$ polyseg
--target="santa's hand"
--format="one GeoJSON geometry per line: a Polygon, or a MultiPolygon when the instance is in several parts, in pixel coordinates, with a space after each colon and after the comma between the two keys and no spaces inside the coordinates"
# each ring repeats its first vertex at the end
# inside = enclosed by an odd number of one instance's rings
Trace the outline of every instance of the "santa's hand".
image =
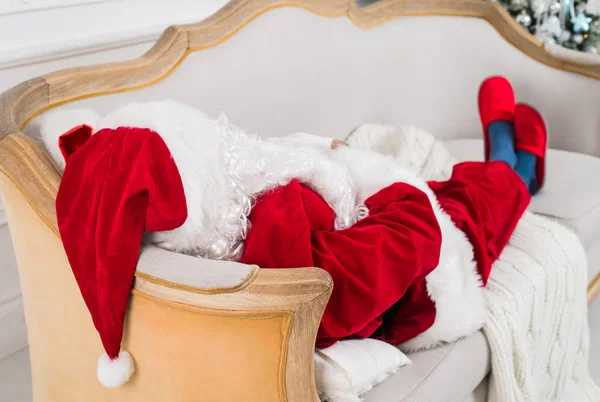
{"type": "Polygon", "coordinates": [[[331,143],[331,149],[333,150],[343,146],[347,146],[346,147],[349,145],[345,142],[340,140],[333,140],[331,143]]]}

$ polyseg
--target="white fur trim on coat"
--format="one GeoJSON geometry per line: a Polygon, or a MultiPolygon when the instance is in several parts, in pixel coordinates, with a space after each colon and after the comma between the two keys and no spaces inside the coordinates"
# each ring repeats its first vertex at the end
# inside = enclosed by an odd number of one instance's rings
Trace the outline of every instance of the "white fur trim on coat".
{"type": "Polygon", "coordinates": [[[369,124],[358,128],[347,139],[348,143],[366,150],[375,149],[389,160],[369,169],[364,165],[373,164],[376,159],[372,156],[363,161],[357,162],[355,156],[345,156],[350,160],[354,160],[355,174],[368,173],[357,187],[363,189],[373,185],[372,191],[387,183],[402,182],[408,183],[421,190],[428,196],[441,229],[442,239],[439,264],[426,278],[427,290],[436,307],[436,317],[433,325],[426,331],[400,346],[404,351],[411,351],[435,347],[443,342],[452,342],[462,337],[467,336],[482,328],[486,318],[486,307],[480,277],[477,271],[472,247],[465,234],[456,227],[449,217],[440,207],[434,194],[420,174],[426,169],[428,178],[448,176],[451,169],[447,166],[452,162],[446,149],[428,133],[419,130],[409,129],[398,131],[389,126],[369,124]],[[435,165],[427,159],[434,159],[439,162],[435,165]]]}

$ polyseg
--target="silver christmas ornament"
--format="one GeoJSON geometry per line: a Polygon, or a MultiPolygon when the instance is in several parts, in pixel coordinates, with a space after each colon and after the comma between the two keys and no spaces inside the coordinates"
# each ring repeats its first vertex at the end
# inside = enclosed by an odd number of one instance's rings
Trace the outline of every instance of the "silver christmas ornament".
{"type": "Polygon", "coordinates": [[[560,12],[561,8],[561,5],[559,1],[556,1],[549,6],[549,10],[550,14],[555,15],[556,15],[560,12]]]}
{"type": "Polygon", "coordinates": [[[513,11],[519,11],[524,9],[529,6],[528,0],[511,0],[509,7],[510,10],[513,11]]]}
{"type": "Polygon", "coordinates": [[[571,38],[571,33],[568,31],[563,31],[560,36],[559,39],[560,43],[564,43],[570,40],[571,38]]]}
{"type": "Polygon", "coordinates": [[[524,9],[521,13],[516,16],[516,21],[521,25],[525,27],[529,27],[530,26],[532,22],[532,18],[530,14],[526,11],[524,9]]]}
{"type": "Polygon", "coordinates": [[[553,36],[560,37],[563,31],[559,17],[555,16],[551,16],[546,18],[538,28],[537,32],[541,35],[548,35],[553,36]]]}
{"type": "Polygon", "coordinates": [[[548,0],[531,0],[530,3],[531,8],[537,16],[544,13],[548,10],[550,3],[548,0]]]}
{"type": "Polygon", "coordinates": [[[557,42],[556,41],[553,36],[547,33],[543,32],[538,32],[536,35],[536,37],[540,42],[545,43],[555,44],[557,42]]]}
{"type": "Polygon", "coordinates": [[[583,35],[579,34],[574,34],[572,38],[573,42],[577,43],[575,44],[579,44],[583,43],[584,38],[583,35]]]}
{"type": "Polygon", "coordinates": [[[590,33],[596,35],[600,35],[600,19],[595,21],[590,25],[590,33]]]}
{"type": "Polygon", "coordinates": [[[575,15],[574,4],[573,0],[560,0],[560,4],[559,17],[562,30],[566,29],[566,23],[568,19],[569,15],[573,16],[575,15]]]}
{"type": "Polygon", "coordinates": [[[587,3],[585,10],[590,14],[600,14],[600,0],[588,0],[587,3]]]}

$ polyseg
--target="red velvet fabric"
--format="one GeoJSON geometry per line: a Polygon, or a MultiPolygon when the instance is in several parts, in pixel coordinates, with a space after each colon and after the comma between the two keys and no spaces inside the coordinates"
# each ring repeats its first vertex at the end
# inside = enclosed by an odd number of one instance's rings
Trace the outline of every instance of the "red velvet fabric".
{"type": "Polygon", "coordinates": [[[449,214],[455,225],[464,232],[473,246],[475,258],[484,286],[487,282],[492,268],[492,264],[496,261],[507,244],[520,218],[529,204],[531,197],[524,182],[506,163],[498,161],[484,163],[476,162],[466,162],[455,165],[451,179],[444,182],[428,182],[429,186],[434,192],[442,209],[449,214]]]}
{"type": "MultiPolygon", "coordinates": [[[[397,183],[382,190],[366,201],[371,215],[346,230],[333,231],[334,212],[318,194],[293,180],[288,186],[274,190],[260,197],[250,217],[252,227],[246,241],[242,262],[256,264],[264,268],[320,267],[329,272],[334,279],[334,289],[324,314],[317,336],[317,347],[327,347],[341,339],[352,337],[374,337],[393,344],[405,342],[428,329],[435,321],[435,305],[427,295],[425,277],[438,265],[441,242],[441,233],[428,199],[420,190],[403,183],[397,183]]],[[[492,264],[499,256],[529,201],[529,194],[522,180],[508,165],[500,162],[468,162],[456,166],[450,181],[430,183],[442,206],[473,243],[480,273],[487,280],[492,264]]]]}
{"type": "Polygon", "coordinates": [[[59,148],[63,157],[66,162],[70,155],[74,153],[76,150],[82,146],[89,140],[93,133],[93,127],[86,125],[80,125],[70,130],[59,137],[59,148]]]}
{"type": "Polygon", "coordinates": [[[334,213],[319,195],[293,180],[288,186],[274,190],[261,197],[254,208],[250,217],[252,228],[246,241],[242,262],[257,264],[264,268],[321,267],[330,273],[334,281],[334,290],[324,314],[318,333],[317,347],[328,347],[340,339],[352,336],[369,337],[382,323],[381,315],[401,299],[414,283],[421,280],[438,265],[441,240],[440,229],[427,196],[418,189],[403,183],[395,184],[382,190],[367,200],[371,215],[346,230],[334,231],[334,213]]]}
{"type": "Polygon", "coordinates": [[[68,159],[56,200],[57,219],[62,241],[76,280],[108,356],[113,360],[119,354],[126,308],[135,271],[143,232],[171,230],[181,226],[187,218],[187,206],[181,178],[168,148],[159,135],[149,129],[122,128],[114,129],[103,129],[84,142],[86,130],[76,130],[61,138],[59,144],[68,159]]]}

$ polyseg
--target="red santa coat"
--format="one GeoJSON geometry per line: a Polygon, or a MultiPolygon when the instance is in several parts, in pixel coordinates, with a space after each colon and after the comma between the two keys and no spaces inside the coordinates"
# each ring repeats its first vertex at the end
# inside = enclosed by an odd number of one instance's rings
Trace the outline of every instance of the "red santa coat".
{"type": "MultiPolygon", "coordinates": [[[[401,344],[426,331],[435,322],[436,306],[427,293],[425,277],[438,265],[442,240],[441,231],[428,198],[421,190],[404,183],[396,183],[378,192],[365,202],[371,214],[347,230],[333,231],[334,213],[325,201],[309,188],[294,180],[288,186],[271,191],[260,198],[250,217],[252,228],[246,241],[242,262],[256,264],[264,268],[287,268],[313,266],[325,269],[334,279],[334,287],[317,335],[317,347],[327,347],[342,339],[353,337],[374,337],[393,344],[401,344]]],[[[466,234],[473,246],[479,274],[486,284],[493,263],[502,251],[530,200],[527,188],[517,174],[503,162],[468,162],[456,166],[449,181],[429,183],[443,209],[449,214],[456,226],[466,234]]]]}

